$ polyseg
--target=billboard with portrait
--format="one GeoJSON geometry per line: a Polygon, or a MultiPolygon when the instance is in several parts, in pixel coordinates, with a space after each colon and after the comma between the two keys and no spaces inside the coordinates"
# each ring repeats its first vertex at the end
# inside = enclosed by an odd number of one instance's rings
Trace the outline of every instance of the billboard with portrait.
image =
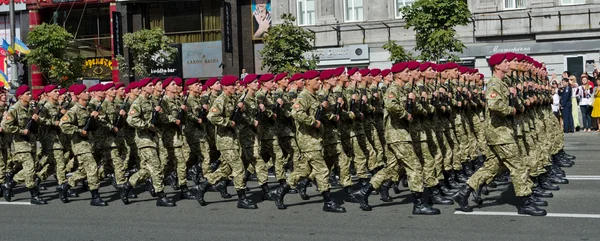
{"type": "Polygon", "coordinates": [[[265,33],[270,27],[272,22],[271,9],[271,0],[252,0],[252,4],[251,8],[252,12],[252,25],[253,32],[252,40],[258,40],[263,39],[265,33]]]}

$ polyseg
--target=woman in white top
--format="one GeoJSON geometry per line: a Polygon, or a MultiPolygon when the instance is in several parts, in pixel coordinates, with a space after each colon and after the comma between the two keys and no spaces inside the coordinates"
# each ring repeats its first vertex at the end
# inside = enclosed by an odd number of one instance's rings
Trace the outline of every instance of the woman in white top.
{"type": "Polygon", "coordinates": [[[582,85],[577,88],[575,92],[576,92],[577,97],[580,101],[579,102],[579,106],[581,111],[583,124],[583,131],[587,132],[591,132],[592,121],[591,116],[592,106],[591,108],[592,102],[592,92],[588,78],[587,74],[581,75],[582,85]]]}
{"type": "Polygon", "coordinates": [[[553,93],[554,93],[552,97],[553,99],[552,106],[552,110],[555,116],[558,118],[561,125],[562,127],[562,121],[560,109],[560,97],[558,93],[557,85],[554,82],[552,88],[553,93]]]}
{"type": "Polygon", "coordinates": [[[575,130],[579,130],[581,127],[579,115],[579,111],[577,98],[576,91],[578,87],[577,81],[575,76],[570,76],[569,78],[569,82],[572,88],[572,95],[571,100],[572,110],[573,122],[575,130]]]}

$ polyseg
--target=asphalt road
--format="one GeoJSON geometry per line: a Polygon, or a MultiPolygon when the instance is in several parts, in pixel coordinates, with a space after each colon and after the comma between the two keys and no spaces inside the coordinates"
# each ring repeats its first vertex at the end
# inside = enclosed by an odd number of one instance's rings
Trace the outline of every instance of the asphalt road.
{"type": "MultiPolygon", "coordinates": [[[[369,199],[375,210],[369,212],[361,211],[358,204],[344,203],[348,213],[338,214],[322,212],[322,200],[313,187],[308,189],[312,199],[304,202],[296,195],[287,195],[285,201],[289,206],[287,210],[278,210],[272,202],[258,202],[258,210],[241,210],[236,208],[236,198],[222,200],[217,193],[207,193],[206,198],[210,205],[202,207],[194,200],[177,201],[177,208],[160,208],[155,206],[155,201],[147,192],[143,193],[129,205],[123,205],[114,189],[106,183],[100,190],[102,197],[110,203],[108,207],[89,207],[89,193],[83,193],[68,204],[61,203],[51,186],[42,196],[50,202],[46,206],[18,205],[29,203],[29,192],[19,187],[11,205],[2,201],[0,207],[0,240],[287,240],[460,240],[600,240],[600,207],[599,203],[600,165],[599,151],[600,133],[570,133],[566,138],[566,152],[577,156],[576,165],[571,168],[565,168],[567,175],[579,178],[593,176],[591,180],[570,180],[569,184],[561,185],[561,191],[554,191],[554,198],[547,199],[550,205],[547,209],[549,214],[564,215],[571,217],[540,217],[516,216],[515,199],[510,185],[497,187],[486,197],[483,205],[474,209],[479,214],[483,211],[493,215],[467,215],[454,213],[456,206],[437,206],[443,214],[435,216],[416,216],[411,214],[413,200],[406,189],[399,195],[392,194],[394,203],[383,203],[374,196],[369,199]]],[[[258,201],[260,197],[260,191],[255,182],[250,182],[251,198],[258,201]]],[[[341,189],[334,189],[337,200],[341,200],[341,189]]],[[[169,197],[176,193],[168,186],[169,197]]],[[[45,182],[48,187],[54,184],[45,182]]],[[[229,187],[230,194],[235,192],[229,187]]]]}

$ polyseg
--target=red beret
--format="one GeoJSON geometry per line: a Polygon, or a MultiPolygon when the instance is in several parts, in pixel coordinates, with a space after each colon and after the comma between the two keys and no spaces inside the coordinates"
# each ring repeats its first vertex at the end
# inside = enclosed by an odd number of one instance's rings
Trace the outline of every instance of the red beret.
{"type": "Polygon", "coordinates": [[[55,85],[47,85],[42,89],[43,91],[43,93],[47,93],[51,92],[59,87],[55,85]]]}
{"type": "Polygon", "coordinates": [[[405,62],[399,62],[401,63],[394,64],[391,69],[391,72],[394,73],[398,73],[404,71],[407,67],[407,63],[405,62]]]}
{"type": "Polygon", "coordinates": [[[359,70],[360,75],[363,77],[364,77],[370,74],[370,69],[366,68],[364,69],[359,70]]]}
{"type": "Polygon", "coordinates": [[[430,62],[423,62],[425,63],[421,63],[419,67],[419,69],[421,72],[425,71],[430,67],[432,67],[432,63],[430,62]]]}
{"type": "Polygon", "coordinates": [[[525,61],[529,63],[531,63],[533,60],[531,57],[526,55],[524,58],[525,61]]]}
{"type": "Polygon", "coordinates": [[[391,72],[391,70],[389,69],[385,69],[381,71],[381,75],[384,77],[390,74],[391,72]]]}
{"type": "Polygon", "coordinates": [[[227,76],[223,76],[223,77],[220,82],[221,85],[226,86],[230,86],[235,84],[238,79],[238,77],[236,76],[229,75],[227,76]]]}
{"type": "Polygon", "coordinates": [[[104,87],[106,87],[102,84],[95,84],[97,85],[93,85],[95,86],[94,91],[104,91],[104,87]]]}
{"type": "Polygon", "coordinates": [[[117,90],[123,87],[125,87],[125,84],[120,82],[116,82],[114,86],[115,90],[117,90]]]}
{"type": "Polygon", "coordinates": [[[480,79],[484,79],[484,75],[480,73],[479,75],[480,79]]]}
{"type": "Polygon", "coordinates": [[[525,57],[525,55],[523,54],[515,54],[515,57],[517,61],[522,61],[525,57]]]}
{"type": "Polygon", "coordinates": [[[333,77],[334,71],[330,69],[325,70],[321,71],[319,78],[321,80],[327,80],[333,77]]]}
{"type": "Polygon", "coordinates": [[[506,57],[507,56],[503,53],[499,53],[492,55],[488,61],[489,66],[493,67],[494,66],[498,64],[502,63],[502,62],[506,57]]]}
{"type": "Polygon", "coordinates": [[[473,73],[478,73],[479,71],[476,67],[474,70],[473,68],[473,73]]]}
{"type": "Polygon", "coordinates": [[[244,78],[241,82],[241,84],[246,84],[244,85],[251,83],[257,79],[258,77],[258,75],[254,74],[249,74],[244,77],[244,78]]]}
{"type": "Polygon", "coordinates": [[[469,68],[464,66],[460,66],[459,68],[459,72],[462,74],[464,74],[469,72],[469,68]]]}
{"type": "Polygon", "coordinates": [[[265,74],[264,74],[260,76],[259,81],[261,83],[268,82],[274,79],[274,75],[269,73],[265,74]]]}
{"type": "Polygon", "coordinates": [[[163,80],[162,84],[164,84],[161,86],[165,87],[169,85],[170,85],[171,82],[173,82],[173,78],[170,77],[168,78],[164,80],[163,80]]]}
{"type": "Polygon", "coordinates": [[[93,85],[89,87],[87,91],[90,93],[95,92],[97,88],[96,85],[93,85]]]}
{"type": "Polygon", "coordinates": [[[299,80],[303,78],[303,74],[301,73],[296,73],[294,74],[293,74],[289,81],[291,82],[294,81],[299,80]]]}
{"type": "Polygon", "coordinates": [[[149,78],[145,79],[143,79],[139,81],[137,86],[135,87],[140,88],[142,88],[148,85],[149,84],[153,84],[153,85],[155,84],[151,81],[153,80],[149,78]]]}
{"type": "Polygon", "coordinates": [[[177,84],[175,85],[182,86],[183,82],[184,81],[180,78],[178,77],[174,77],[176,78],[173,78],[173,81],[177,84]]]}
{"type": "Polygon", "coordinates": [[[456,63],[452,62],[448,62],[450,63],[446,63],[446,65],[445,70],[454,69],[461,67],[456,63]]]}
{"type": "Polygon", "coordinates": [[[380,74],[381,72],[381,70],[377,68],[373,68],[375,69],[371,69],[370,74],[370,75],[374,77],[380,74]]]}
{"type": "Polygon", "coordinates": [[[288,74],[284,72],[282,73],[280,73],[275,76],[274,81],[276,81],[276,82],[281,80],[285,78],[285,76],[286,78],[288,74]]]}
{"type": "Polygon", "coordinates": [[[345,69],[345,67],[341,66],[339,68],[338,66],[335,70],[334,68],[334,76],[338,77],[344,73],[345,69]]]}
{"type": "Polygon", "coordinates": [[[349,76],[354,75],[357,71],[358,73],[358,68],[352,68],[347,71],[348,75],[351,75],[349,76]]]}
{"type": "Polygon", "coordinates": [[[209,78],[206,82],[205,85],[208,87],[210,87],[215,84],[218,80],[218,78],[216,77],[211,77],[213,78],[209,78]]]}
{"type": "Polygon", "coordinates": [[[59,95],[62,95],[66,93],[67,91],[67,89],[65,88],[61,88],[59,91],[59,95]]]}
{"type": "Polygon", "coordinates": [[[76,95],[78,95],[82,93],[86,90],[86,86],[82,84],[78,85],[73,88],[73,93],[76,95]]]}
{"type": "Polygon", "coordinates": [[[106,91],[114,87],[115,86],[114,83],[111,82],[111,83],[104,84],[103,89],[101,90],[106,91]]]}
{"type": "MultiPolygon", "coordinates": [[[[153,85],[155,85],[159,82],[161,82],[163,81],[159,78],[155,78],[151,80],[153,85]]],[[[171,79],[171,77],[170,77],[166,79],[165,80],[165,81],[171,79]]]]}
{"type": "Polygon", "coordinates": [[[202,85],[202,91],[206,91],[208,88],[206,85],[202,85]]]}
{"type": "Polygon", "coordinates": [[[43,90],[44,89],[36,89],[32,90],[32,96],[34,100],[38,101],[40,96],[40,95],[44,93],[43,90]]]}
{"type": "Polygon", "coordinates": [[[307,80],[316,78],[317,77],[320,75],[320,72],[315,70],[310,70],[306,72],[303,75],[303,79],[307,80]]]}
{"type": "Polygon", "coordinates": [[[512,52],[508,52],[506,53],[505,54],[505,59],[508,61],[512,61],[514,58],[515,60],[516,54],[512,52]]]}
{"type": "Polygon", "coordinates": [[[198,83],[199,79],[198,81],[198,78],[189,78],[191,79],[187,79],[185,83],[185,87],[186,86],[192,85],[198,83]]]}
{"type": "Polygon", "coordinates": [[[416,61],[412,61],[407,63],[407,68],[410,70],[414,70],[419,68],[420,64],[420,63],[416,61]]]}
{"type": "Polygon", "coordinates": [[[442,72],[446,70],[447,66],[446,64],[440,64],[436,65],[436,71],[438,72],[442,72]]]}

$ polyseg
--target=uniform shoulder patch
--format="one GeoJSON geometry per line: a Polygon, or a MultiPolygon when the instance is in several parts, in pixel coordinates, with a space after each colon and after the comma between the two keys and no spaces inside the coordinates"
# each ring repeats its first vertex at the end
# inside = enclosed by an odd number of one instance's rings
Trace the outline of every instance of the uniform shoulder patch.
{"type": "Polygon", "coordinates": [[[212,110],[210,111],[214,112],[218,112],[218,109],[216,108],[212,108],[212,110]]]}
{"type": "Polygon", "coordinates": [[[390,94],[389,93],[388,98],[394,98],[394,95],[392,94],[390,94]]]}
{"type": "Polygon", "coordinates": [[[299,104],[295,104],[293,107],[296,109],[300,108],[300,105],[299,104]]]}
{"type": "Polygon", "coordinates": [[[69,120],[69,117],[66,115],[62,115],[64,116],[60,119],[63,121],[65,121],[69,120]]]}
{"type": "Polygon", "coordinates": [[[132,115],[136,113],[135,109],[131,109],[129,113],[129,115],[132,115]]]}
{"type": "Polygon", "coordinates": [[[8,115],[6,115],[5,118],[7,120],[11,120],[12,118],[12,116],[8,115]]]}
{"type": "Polygon", "coordinates": [[[498,96],[498,95],[495,91],[490,94],[490,98],[494,98],[498,96]]]}

